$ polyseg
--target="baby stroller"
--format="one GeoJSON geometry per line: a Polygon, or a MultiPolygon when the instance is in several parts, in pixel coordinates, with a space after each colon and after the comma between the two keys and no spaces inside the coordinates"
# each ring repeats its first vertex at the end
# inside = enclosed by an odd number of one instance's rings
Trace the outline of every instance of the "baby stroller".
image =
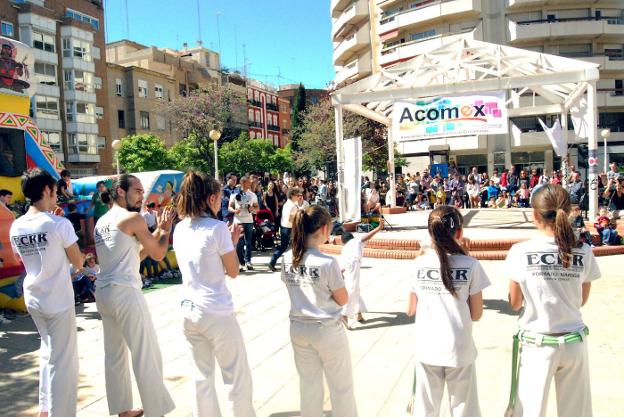
{"type": "Polygon", "coordinates": [[[276,234],[275,227],[275,220],[272,212],[268,209],[262,209],[257,212],[254,220],[255,250],[259,250],[263,251],[269,248],[273,248],[275,245],[275,238],[276,234]]]}

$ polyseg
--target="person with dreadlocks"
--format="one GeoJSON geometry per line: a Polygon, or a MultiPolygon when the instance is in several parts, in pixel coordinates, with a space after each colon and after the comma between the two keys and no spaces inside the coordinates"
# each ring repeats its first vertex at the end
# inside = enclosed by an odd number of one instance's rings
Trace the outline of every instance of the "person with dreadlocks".
{"type": "Polygon", "coordinates": [[[428,219],[428,229],[432,246],[416,259],[413,282],[409,302],[408,315],[415,316],[416,335],[417,339],[416,348],[413,393],[413,416],[424,417],[439,416],[445,382],[448,390],[450,413],[452,417],[480,417],[477,389],[476,372],[474,364],[477,352],[472,336],[472,321],[480,320],[483,310],[482,290],[491,284],[480,263],[460,244],[463,232],[463,217],[454,206],[443,205],[433,210],[428,219]]]}
{"type": "Polygon", "coordinates": [[[519,332],[514,337],[514,359],[512,369],[512,390],[506,415],[540,417],[545,415],[548,396],[551,380],[555,380],[558,416],[592,417],[592,412],[587,343],[588,330],[583,321],[580,309],[588,300],[592,281],[602,276],[589,244],[578,243],[568,218],[571,208],[569,193],[561,186],[549,184],[540,188],[532,198],[533,215],[539,234],[531,239],[514,245],[508,252],[505,269],[510,275],[509,302],[513,311],[525,306],[518,319],[519,332]]]}

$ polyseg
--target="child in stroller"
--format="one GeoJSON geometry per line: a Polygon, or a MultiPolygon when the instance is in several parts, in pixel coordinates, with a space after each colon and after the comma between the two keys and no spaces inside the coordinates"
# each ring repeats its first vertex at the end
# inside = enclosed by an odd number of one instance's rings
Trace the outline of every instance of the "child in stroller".
{"type": "Polygon", "coordinates": [[[272,212],[268,209],[260,209],[256,214],[254,220],[255,245],[255,250],[259,250],[263,251],[267,249],[275,246],[275,239],[276,235],[275,226],[275,220],[272,212]]]}

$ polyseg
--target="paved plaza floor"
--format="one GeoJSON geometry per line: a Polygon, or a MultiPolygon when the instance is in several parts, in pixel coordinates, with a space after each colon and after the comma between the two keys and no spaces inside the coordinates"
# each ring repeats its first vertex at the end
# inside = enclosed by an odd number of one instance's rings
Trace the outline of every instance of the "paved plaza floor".
{"type": "MultiPolygon", "coordinates": [[[[412,321],[405,316],[410,277],[408,261],[364,259],[362,271],[362,293],[370,311],[365,325],[349,333],[358,408],[362,417],[402,417],[410,394],[415,340],[412,321]]],[[[278,274],[266,271],[269,252],[254,257],[258,269],[229,282],[246,345],[254,382],[254,403],[259,417],[299,417],[298,380],[289,339],[288,296],[278,274]]],[[[591,332],[589,344],[594,411],[596,417],[621,417],[621,385],[624,372],[624,313],[621,308],[624,297],[624,255],[597,258],[604,276],[594,283],[588,304],[582,311],[591,332]]],[[[477,364],[479,394],[483,417],[501,417],[509,395],[511,338],[516,317],[507,307],[507,277],[501,261],[482,262],[494,285],[484,291],[485,311],[482,320],[474,325],[474,336],[479,353],[477,364]]],[[[31,319],[26,317],[0,327],[0,415],[8,417],[36,416],[39,339],[31,319]]],[[[189,380],[191,372],[185,339],[182,335],[179,306],[180,286],[175,286],[145,294],[158,334],[164,362],[165,381],[178,408],[168,416],[191,416],[192,393],[189,380]]],[[[104,384],[104,365],[101,321],[94,304],[77,309],[80,364],[79,417],[99,417],[108,415],[104,384]]],[[[414,213],[413,224],[405,229],[383,232],[382,238],[395,238],[397,233],[414,235],[421,214],[414,213]]],[[[554,388],[551,392],[548,416],[555,416],[554,388]]],[[[479,238],[470,233],[488,234],[486,228],[467,229],[468,237],[479,238]]],[[[221,407],[224,416],[228,416],[224,391],[220,388],[221,407]]],[[[488,218],[477,214],[472,217],[484,225],[488,218]]],[[[506,238],[515,237],[508,229],[504,229],[506,238]]],[[[140,399],[135,389],[135,404],[140,407],[140,399]]],[[[217,372],[217,387],[223,387],[217,372]]],[[[331,410],[328,399],[325,409],[331,410]]]]}

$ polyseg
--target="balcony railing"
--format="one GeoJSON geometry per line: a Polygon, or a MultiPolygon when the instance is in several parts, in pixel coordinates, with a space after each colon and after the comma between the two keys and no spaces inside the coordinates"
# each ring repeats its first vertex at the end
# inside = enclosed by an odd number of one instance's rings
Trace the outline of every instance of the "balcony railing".
{"type": "Polygon", "coordinates": [[[279,126],[271,125],[267,125],[267,130],[278,132],[280,132],[280,128],[279,126]]]}
{"type": "Polygon", "coordinates": [[[606,20],[608,24],[620,25],[624,24],[624,19],[617,17],[609,17],[603,16],[597,17],[593,17],[587,16],[589,17],[569,18],[540,19],[536,20],[520,21],[516,22],[517,25],[527,25],[541,23],[558,23],[567,22],[590,21],[604,21],[606,20]]]}
{"type": "Polygon", "coordinates": [[[279,111],[279,109],[278,105],[270,103],[267,103],[266,106],[267,110],[269,110],[277,112],[279,111]]]}
{"type": "Polygon", "coordinates": [[[263,124],[259,122],[253,121],[249,121],[248,123],[249,127],[262,128],[263,126],[263,124]]]}
{"type": "Polygon", "coordinates": [[[254,100],[249,100],[246,102],[252,106],[261,108],[262,107],[262,103],[260,101],[254,100]]]}
{"type": "Polygon", "coordinates": [[[597,92],[602,93],[608,93],[610,97],[611,96],[624,96],[624,88],[599,88],[598,87],[597,92]]]}

